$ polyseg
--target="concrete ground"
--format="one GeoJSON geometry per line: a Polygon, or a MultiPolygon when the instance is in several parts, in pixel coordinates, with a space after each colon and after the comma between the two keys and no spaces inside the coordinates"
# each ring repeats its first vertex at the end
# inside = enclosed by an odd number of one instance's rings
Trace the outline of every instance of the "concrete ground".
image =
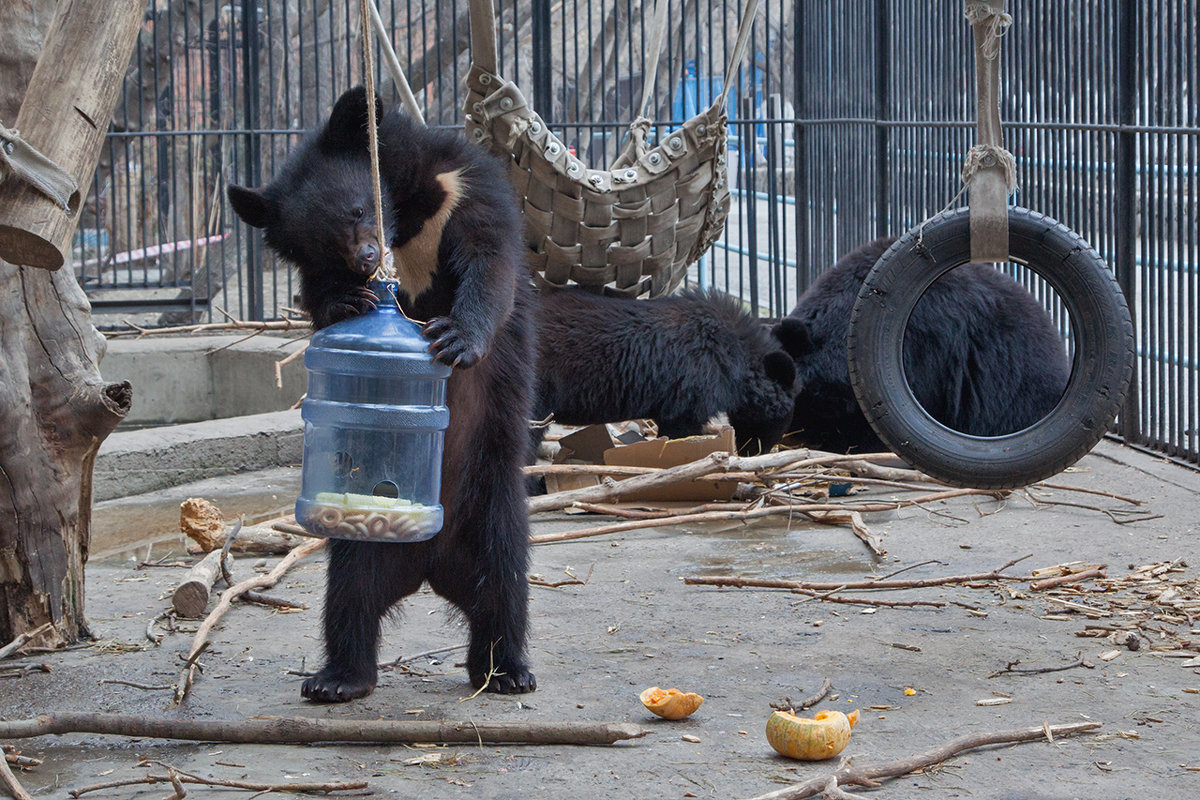
{"type": "MultiPolygon", "coordinates": [[[[1057,482],[1138,498],[1140,515],[1104,514],[1124,505],[1111,498],[1061,491],[1039,493],[1044,498],[1078,505],[1035,505],[1018,494],[1001,503],[972,496],[867,519],[889,554],[877,561],[847,529],[768,519],[649,529],[535,548],[531,571],[553,582],[574,573],[588,582],[559,588],[532,587],[531,657],[540,689],[530,696],[474,696],[454,653],[383,673],[373,696],[341,706],[316,706],[300,699],[298,671],[319,664],[323,560],[315,557],[299,564],[272,592],[310,606],[297,614],[238,605],[216,630],[191,696],[180,709],[166,711],[170,691],[111,683],[117,679],[155,687],[173,683],[196,623],[152,646],[143,638],[147,620],[166,607],[180,569],[134,567],[148,546],[126,549],[117,540],[87,566],[87,608],[97,642],[91,647],[3,662],[49,664],[50,671],[0,679],[0,703],[8,720],[67,710],[118,711],[165,717],[236,720],[256,715],[494,721],[632,721],[652,731],[645,738],[608,747],[459,745],[445,747],[202,745],[84,735],[21,741],[21,750],[46,762],[20,778],[36,797],[67,797],[67,790],[147,773],[139,758],[157,759],[198,775],[266,782],[367,780],[375,796],[431,798],[749,798],[833,770],[835,762],[800,763],[773,754],[763,734],[772,701],[807,696],[828,677],[836,695],[817,707],[863,710],[846,753],[862,765],[910,755],[965,733],[1091,720],[1104,724],[1098,735],[970,752],[921,774],[899,778],[864,796],[903,798],[1194,798],[1200,792],[1200,607],[1145,624],[1143,647],[1134,652],[1101,639],[1076,637],[1085,627],[1133,619],[1117,603],[1151,604],[1125,590],[1070,598],[1101,610],[1092,619],[1028,589],[1028,582],[891,591],[886,599],[942,601],[946,606],[897,608],[839,605],[776,591],[685,586],[685,576],[715,574],[839,581],[909,569],[909,578],[984,572],[1031,553],[1011,574],[1074,560],[1107,564],[1109,579],[1127,576],[1135,566],[1180,559],[1174,578],[1200,587],[1200,473],[1106,442],[1057,482]],[[681,723],[658,720],[642,709],[636,695],[652,684],[699,692],[706,701],[696,714],[681,723]],[[988,678],[1012,660],[1027,668],[1069,665],[1081,652],[1090,665],[1052,673],[988,678]]],[[[297,491],[295,468],[233,476],[147,498],[107,501],[107,525],[146,537],[170,531],[162,512],[191,492],[247,513],[277,510],[297,491]]],[[[405,602],[403,620],[387,624],[380,660],[462,643],[466,635],[437,597],[424,592],[405,602]]],[[[535,534],[599,525],[597,518],[543,513],[534,519],[535,534]]],[[[105,798],[163,798],[170,786],[106,789],[105,798]]],[[[243,576],[271,558],[241,557],[236,570],[243,576]]],[[[227,796],[227,790],[188,786],[192,797],[227,796]]],[[[180,544],[172,537],[153,546],[154,560],[180,544]]]]}

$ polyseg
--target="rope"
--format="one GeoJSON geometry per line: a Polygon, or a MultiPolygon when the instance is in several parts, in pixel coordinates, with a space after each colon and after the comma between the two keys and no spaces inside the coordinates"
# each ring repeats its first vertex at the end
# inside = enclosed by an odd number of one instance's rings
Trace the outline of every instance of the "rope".
{"type": "Polygon", "coordinates": [[[379,263],[373,277],[379,281],[397,280],[390,247],[386,241],[385,230],[383,222],[381,179],[379,163],[376,109],[376,95],[374,83],[374,67],[372,49],[372,32],[370,14],[367,6],[372,0],[360,0],[362,29],[363,61],[368,117],[368,147],[370,156],[375,219],[380,257],[379,263]]]}
{"type": "Polygon", "coordinates": [[[965,16],[972,25],[986,24],[986,37],[981,50],[985,58],[989,60],[994,60],[999,56],[1000,48],[1000,39],[1007,31],[1013,20],[1010,14],[985,2],[968,2],[965,9],[965,16]]]}
{"type": "Polygon", "coordinates": [[[1002,146],[986,144],[977,144],[970,148],[965,158],[962,170],[962,180],[964,184],[969,184],[971,180],[979,170],[999,166],[1004,170],[1004,177],[1010,193],[1017,188],[1017,174],[1015,156],[1002,146]]]}
{"type": "Polygon", "coordinates": [[[384,24],[374,0],[367,0],[373,28],[383,49],[384,61],[392,77],[394,84],[400,95],[402,103],[409,114],[420,123],[424,124],[424,118],[390,40],[390,35],[384,24]]]}

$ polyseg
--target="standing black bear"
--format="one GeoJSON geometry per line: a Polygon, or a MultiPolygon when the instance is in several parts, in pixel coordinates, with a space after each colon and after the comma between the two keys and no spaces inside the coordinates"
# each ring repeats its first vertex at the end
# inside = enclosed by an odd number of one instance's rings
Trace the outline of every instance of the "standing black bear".
{"type": "MultiPolygon", "coordinates": [[[[1026,428],[1048,414],[1061,398],[1071,372],[1062,338],[1042,305],[1019,284],[986,264],[969,264],[950,271],[931,286],[912,312],[904,340],[904,364],[908,381],[918,401],[933,418],[958,431],[979,436],[1001,435],[1026,428]]],[[[795,408],[790,437],[799,445],[840,452],[873,452],[886,450],[859,408],[848,375],[846,337],[851,311],[864,277],[895,239],[882,238],[857,247],[821,276],[800,299],[795,309],[773,330],[795,359],[797,371],[795,408]]]]}
{"type": "Polygon", "coordinates": [[[769,451],[781,439],[791,421],[795,372],[791,357],[775,341],[768,327],[741,307],[737,300],[721,292],[690,289],[680,294],[651,300],[639,300],[602,296],[576,288],[542,294],[538,328],[539,351],[538,380],[534,417],[541,420],[551,413],[564,424],[591,424],[643,418],[655,418],[661,434],[675,437],[699,434],[705,421],[725,411],[735,431],[739,451],[750,454],[769,451]]]}
{"type": "MultiPolygon", "coordinates": [[[[303,683],[302,695],[316,701],[344,701],[369,694],[375,686],[377,649],[381,620],[400,599],[416,591],[424,581],[463,612],[471,627],[466,669],[474,686],[505,693],[534,691],[536,683],[526,664],[528,519],[521,466],[526,460],[535,353],[532,332],[533,292],[525,270],[519,211],[502,164],[452,133],[426,129],[393,110],[379,122],[379,148],[386,195],[385,218],[401,284],[400,304],[410,317],[429,320],[423,332],[436,359],[456,367],[446,388],[450,420],[445,436],[441,502],[445,510],[444,530],[427,542],[403,544],[331,540],[324,621],[327,666],[303,683]]],[[[229,188],[234,211],[249,224],[265,229],[266,244],[299,268],[302,304],[318,329],[367,310],[374,299],[366,284],[377,262],[367,136],[366,93],[356,88],[340,97],[324,130],[299,145],[277,177],[264,189],[229,188]]]]}

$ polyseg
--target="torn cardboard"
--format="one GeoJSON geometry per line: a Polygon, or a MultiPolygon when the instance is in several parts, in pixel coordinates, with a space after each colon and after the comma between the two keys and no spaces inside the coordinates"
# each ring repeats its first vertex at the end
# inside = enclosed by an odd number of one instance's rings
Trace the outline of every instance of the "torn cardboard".
{"type": "MultiPolygon", "coordinates": [[[[616,435],[608,425],[590,425],[563,437],[559,442],[561,448],[552,462],[558,464],[574,463],[661,468],[673,467],[700,459],[714,452],[735,453],[735,441],[732,427],[725,427],[715,435],[703,435],[679,439],[658,438],[647,440],[628,430],[616,435]]],[[[622,502],[649,501],[728,501],[733,497],[737,487],[734,481],[696,480],[689,482],[645,490],[622,496],[622,502]]],[[[594,475],[546,475],[546,486],[549,493],[598,485],[601,479],[594,475]]]]}

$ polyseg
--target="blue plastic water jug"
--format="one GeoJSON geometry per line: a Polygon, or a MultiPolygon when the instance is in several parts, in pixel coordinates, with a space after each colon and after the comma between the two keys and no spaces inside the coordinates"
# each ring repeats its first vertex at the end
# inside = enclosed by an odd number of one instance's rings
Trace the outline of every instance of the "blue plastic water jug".
{"type": "Polygon", "coordinates": [[[431,360],[419,326],[399,313],[396,282],[371,281],[371,288],[379,299],[377,309],[333,325],[315,333],[305,355],[309,389],[301,407],[304,430],[302,489],[295,509],[297,522],[313,536],[376,541],[412,542],[429,539],[443,527],[443,509],[439,502],[443,437],[450,417],[446,404],[446,381],[451,368],[431,360]]]}

